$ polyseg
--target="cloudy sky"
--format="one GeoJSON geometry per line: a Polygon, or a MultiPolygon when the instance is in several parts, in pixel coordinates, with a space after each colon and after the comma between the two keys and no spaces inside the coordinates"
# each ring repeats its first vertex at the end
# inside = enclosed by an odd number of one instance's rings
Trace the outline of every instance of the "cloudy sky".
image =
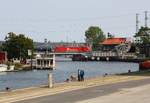
{"type": "MultiPolygon", "coordinates": [[[[131,37],[135,32],[135,14],[138,13],[140,14],[140,25],[144,25],[144,12],[145,10],[149,11],[150,9],[150,0],[0,0],[0,41],[1,39],[2,41],[9,31],[10,32],[20,33],[32,38],[36,41],[44,41],[44,37],[51,41],[62,41],[60,40],[67,41],[84,41],[84,34],[85,30],[87,30],[89,26],[97,26],[101,27],[104,32],[105,33],[109,32],[116,35],[120,37],[123,36],[131,37]]],[[[150,13],[147,15],[150,16],[150,13]]],[[[150,24],[149,20],[148,23],[150,24]]]]}

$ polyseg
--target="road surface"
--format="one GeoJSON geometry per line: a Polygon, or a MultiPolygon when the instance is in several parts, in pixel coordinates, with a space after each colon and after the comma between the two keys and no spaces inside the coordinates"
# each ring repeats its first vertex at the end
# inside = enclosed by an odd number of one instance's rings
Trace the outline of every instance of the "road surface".
{"type": "Polygon", "coordinates": [[[93,87],[83,89],[79,90],[76,90],[68,92],[52,95],[50,95],[33,99],[20,101],[14,103],[134,103],[132,102],[141,103],[150,103],[147,101],[150,101],[150,97],[149,99],[148,97],[150,93],[149,91],[150,89],[150,78],[145,79],[139,80],[125,82],[119,83],[110,84],[93,87]],[[129,99],[127,99],[126,96],[130,95],[133,97],[129,99]],[[146,101],[142,102],[141,101],[143,100],[142,99],[146,101]],[[132,94],[137,94],[135,95],[131,95],[132,94]],[[147,98],[147,99],[143,99],[145,98],[147,98]]]}

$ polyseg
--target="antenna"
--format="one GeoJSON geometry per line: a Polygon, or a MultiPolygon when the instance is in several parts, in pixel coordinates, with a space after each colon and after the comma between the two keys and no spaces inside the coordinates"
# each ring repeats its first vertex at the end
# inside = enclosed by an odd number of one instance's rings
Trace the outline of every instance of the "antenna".
{"type": "Polygon", "coordinates": [[[69,43],[69,38],[67,34],[66,38],[66,42],[69,43]]]}
{"type": "Polygon", "coordinates": [[[139,14],[137,12],[136,17],[136,33],[138,33],[139,29],[139,14]]]}
{"type": "Polygon", "coordinates": [[[148,19],[148,15],[147,17],[148,11],[145,11],[145,27],[148,27],[147,23],[148,19]]]}

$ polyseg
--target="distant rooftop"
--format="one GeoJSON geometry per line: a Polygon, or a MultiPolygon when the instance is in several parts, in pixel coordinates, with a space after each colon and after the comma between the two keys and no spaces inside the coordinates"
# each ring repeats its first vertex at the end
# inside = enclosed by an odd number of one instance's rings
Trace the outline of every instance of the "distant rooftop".
{"type": "Polygon", "coordinates": [[[126,42],[126,38],[108,38],[101,43],[101,44],[106,45],[114,45],[121,44],[126,42]]]}

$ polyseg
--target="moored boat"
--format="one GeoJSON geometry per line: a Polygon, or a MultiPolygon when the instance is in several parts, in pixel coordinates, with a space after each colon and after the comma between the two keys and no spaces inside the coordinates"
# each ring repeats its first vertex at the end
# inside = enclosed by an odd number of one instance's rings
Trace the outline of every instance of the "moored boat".
{"type": "Polygon", "coordinates": [[[150,68],[150,60],[149,60],[139,63],[139,70],[149,70],[150,68]]]}
{"type": "Polygon", "coordinates": [[[4,72],[8,70],[8,66],[4,64],[0,64],[0,72],[4,72]]]}

